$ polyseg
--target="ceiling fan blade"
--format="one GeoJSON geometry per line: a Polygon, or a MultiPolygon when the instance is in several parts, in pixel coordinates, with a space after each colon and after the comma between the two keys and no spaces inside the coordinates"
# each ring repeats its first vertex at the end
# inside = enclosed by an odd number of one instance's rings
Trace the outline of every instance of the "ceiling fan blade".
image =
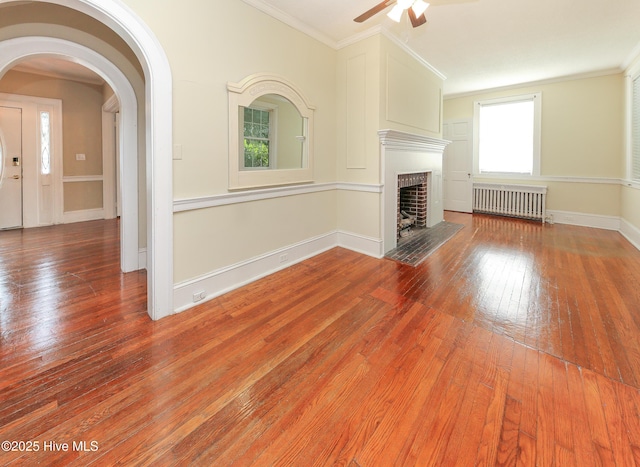
{"type": "Polygon", "coordinates": [[[423,12],[420,16],[416,17],[415,12],[410,7],[407,11],[413,27],[415,28],[427,22],[427,21],[425,16],[423,12]]]}
{"type": "Polygon", "coordinates": [[[388,6],[392,4],[396,0],[385,0],[380,3],[367,11],[361,15],[354,19],[355,22],[362,23],[376,14],[384,10],[388,6]]]}

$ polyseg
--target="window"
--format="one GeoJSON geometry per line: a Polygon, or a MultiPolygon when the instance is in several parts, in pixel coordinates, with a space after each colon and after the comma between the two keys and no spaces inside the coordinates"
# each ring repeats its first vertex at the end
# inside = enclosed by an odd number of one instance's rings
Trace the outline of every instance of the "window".
{"type": "Polygon", "coordinates": [[[41,163],[41,175],[47,175],[51,173],[51,140],[50,117],[50,113],[46,111],[40,111],[40,141],[41,163]]]}
{"type": "Polygon", "coordinates": [[[540,93],[528,95],[481,101],[475,102],[474,115],[474,156],[475,174],[482,174],[539,175],[540,135],[540,109],[541,97],[540,93]]]}
{"type": "Polygon", "coordinates": [[[268,169],[274,165],[276,143],[273,140],[276,133],[274,126],[278,118],[274,115],[275,109],[260,108],[252,107],[244,107],[244,142],[243,165],[243,169],[268,169]]]}
{"type": "Polygon", "coordinates": [[[640,74],[633,79],[632,84],[631,118],[631,147],[630,170],[630,177],[632,181],[640,181],[640,74]]]}
{"type": "Polygon", "coordinates": [[[227,83],[229,102],[229,190],[277,186],[298,183],[312,183],[313,179],[313,134],[314,108],[297,88],[291,83],[279,76],[263,73],[258,73],[247,77],[238,83],[227,83]]]}

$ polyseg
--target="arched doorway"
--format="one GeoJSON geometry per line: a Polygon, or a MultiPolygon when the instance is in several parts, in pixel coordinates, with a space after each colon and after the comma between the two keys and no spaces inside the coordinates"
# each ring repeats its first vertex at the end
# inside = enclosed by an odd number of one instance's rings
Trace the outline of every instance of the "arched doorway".
{"type": "MultiPolygon", "coordinates": [[[[106,25],[119,35],[131,48],[139,59],[145,74],[146,188],[146,192],[148,300],[148,313],[155,320],[173,313],[173,304],[172,171],[172,149],[171,76],[168,61],[159,43],[140,19],[118,0],[106,2],[95,0],[46,0],[52,3],[76,10],[90,16],[106,25]]],[[[130,85],[120,70],[101,55],[77,43],[48,37],[20,37],[0,42],[0,76],[20,60],[30,56],[51,54],[77,61],[103,76],[118,94],[122,101],[123,119],[126,113],[134,121],[121,124],[121,144],[130,145],[136,140],[129,134],[136,125],[135,96],[130,85]]],[[[127,215],[127,229],[136,229],[135,236],[129,230],[122,236],[128,244],[123,247],[123,270],[137,269],[137,211],[132,203],[124,201],[129,207],[127,215]]],[[[123,196],[137,200],[137,162],[123,157],[123,189],[129,192],[123,196]],[[126,181],[124,177],[135,178],[135,183],[126,181]]],[[[0,0],[0,4],[10,3],[14,0],[0,0]]],[[[134,149],[129,145],[129,155],[134,149]]],[[[128,153],[123,149],[122,154],[128,153]]]]}

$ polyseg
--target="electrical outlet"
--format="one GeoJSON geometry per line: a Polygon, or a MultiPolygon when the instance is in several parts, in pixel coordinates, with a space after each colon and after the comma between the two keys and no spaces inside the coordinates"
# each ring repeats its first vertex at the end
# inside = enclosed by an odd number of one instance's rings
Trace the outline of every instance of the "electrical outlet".
{"type": "Polygon", "coordinates": [[[193,294],[193,303],[198,302],[206,298],[206,291],[201,291],[193,294]]]}
{"type": "Polygon", "coordinates": [[[86,160],[86,155],[84,154],[76,154],[76,160],[78,161],[82,161],[86,160]]]}
{"type": "Polygon", "coordinates": [[[288,261],[288,255],[286,254],[281,254],[279,260],[280,258],[280,263],[284,263],[288,261]]]}

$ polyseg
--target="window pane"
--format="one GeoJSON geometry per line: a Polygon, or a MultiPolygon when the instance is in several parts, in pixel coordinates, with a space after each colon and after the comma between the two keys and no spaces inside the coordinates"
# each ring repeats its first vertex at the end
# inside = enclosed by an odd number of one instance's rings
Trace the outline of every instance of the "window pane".
{"type": "Polygon", "coordinates": [[[269,150],[270,140],[270,111],[250,108],[245,108],[244,113],[244,168],[269,168],[270,164],[269,150]]]}
{"type": "Polygon", "coordinates": [[[479,167],[480,173],[491,172],[533,174],[534,117],[534,100],[525,101],[486,105],[480,105],[479,122],[479,167]]]}
{"type": "Polygon", "coordinates": [[[50,116],[49,112],[41,111],[40,114],[41,146],[40,144],[41,158],[41,173],[44,175],[50,174],[51,170],[50,138],[50,116]]]}

